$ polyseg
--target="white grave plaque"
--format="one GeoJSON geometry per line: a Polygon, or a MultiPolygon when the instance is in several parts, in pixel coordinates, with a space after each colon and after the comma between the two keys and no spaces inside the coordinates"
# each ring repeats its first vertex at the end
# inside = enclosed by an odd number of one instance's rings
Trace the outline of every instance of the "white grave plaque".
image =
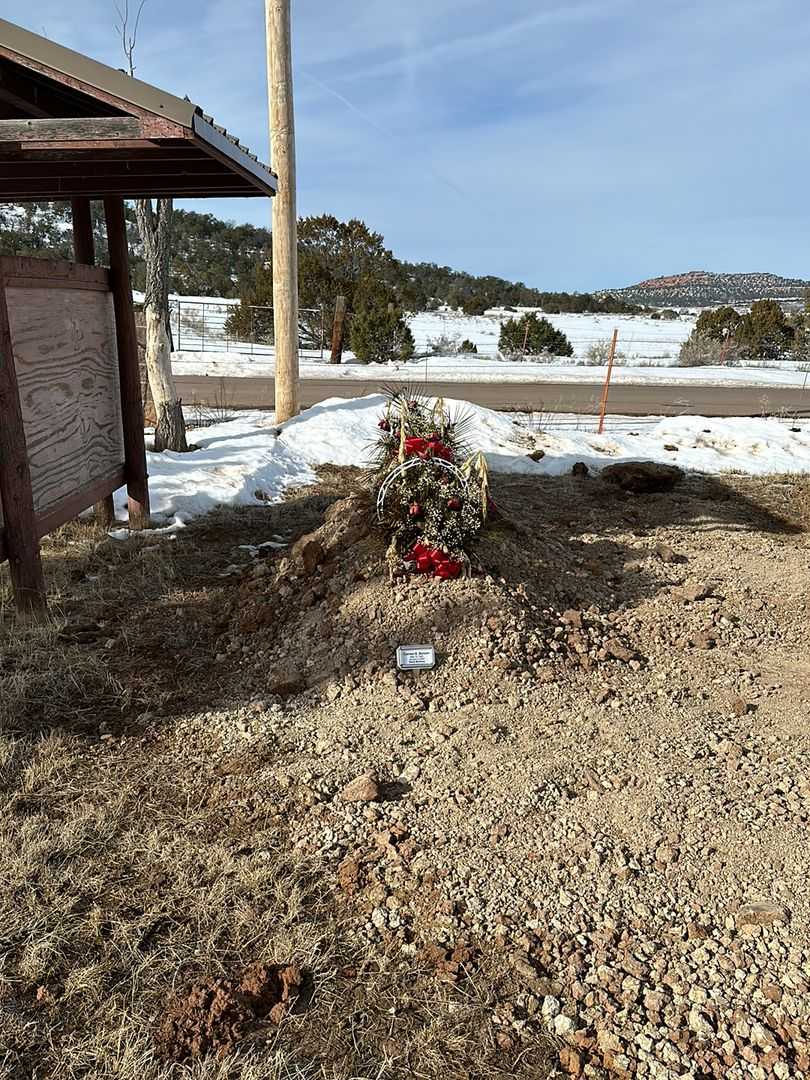
{"type": "Polygon", "coordinates": [[[400,670],[409,670],[432,669],[435,665],[435,648],[431,645],[400,645],[396,650],[397,665],[400,670]]]}

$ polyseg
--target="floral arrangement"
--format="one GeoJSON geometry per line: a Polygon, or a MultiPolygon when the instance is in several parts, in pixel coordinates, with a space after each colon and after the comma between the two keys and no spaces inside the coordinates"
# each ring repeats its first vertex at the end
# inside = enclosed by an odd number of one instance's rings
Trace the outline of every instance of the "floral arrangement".
{"type": "Polygon", "coordinates": [[[456,577],[469,568],[469,553],[492,505],[489,497],[487,467],[483,453],[472,453],[465,437],[470,418],[463,416],[452,417],[441,399],[431,400],[408,391],[390,393],[385,412],[378,424],[380,433],[375,450],[377,473],[376,483],[378,518],[391,534],[392,550],[413,569],[443,579],[456,577]]]}

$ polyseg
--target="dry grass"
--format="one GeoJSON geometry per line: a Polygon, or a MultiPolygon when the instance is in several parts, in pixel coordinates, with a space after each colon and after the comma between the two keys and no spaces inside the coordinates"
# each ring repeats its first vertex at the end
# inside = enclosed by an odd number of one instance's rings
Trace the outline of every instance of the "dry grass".
{"type": "Polygon", "coordinates": [[[74,1080],[78,1078],[249,1080],[329,1078],[333,1080],[546,1076],[548,1047],[537,1045],[528,1056],[513,1056],[495,1047],[492,1014],[502,976],[485,965],[460,987],[444,987],[416,964],[365,955],[354,942],[352,911],[334,897],[331,880],[288,844],[285,818],[257,776],[273,751],[258,751],[230,764],[177,730],[185,715],[202,706],[224,707],[222,677],[211,661],[225,586],[217,575],[239,543],[257,542],[284,527],[294,533],[315,523],[339,478],[333,476],[318,497],[307,494],[288,506],[214,514],[173,541],[153,536],[118,544],[85,525],[69,525],[46,542],[44,552],[52,606],[51,620],[36,626],[17,625],[8,605],[8,583],[2,582],[0,713],[0,1077],[16,1080],[74,1080]],[[224,1059],[173,1066],[157,1059],[153,1036],[169,996],[199,978],[231,974],[254,961],[301,963],[310,978],[311,1000],[277,1029],[268,1025],[224,1059]],[[239,774],[237,788],[229,788],[229,770],[239,774]]]}
{"type": "Polygon", "coordinates": [[[347,912],[338,909],[317,868],[288,850],[283,823],[265,809],[241,819],[210,799],[216,783],[215,763],[161,740],[144,747],[136,740],[109,746],[54,732],[37,738],[7,737],[0,741],[0,928],[0,1068],[7,1077],[120,1077],[156,1080],[179,1075],[241,1079],[293,1077],[515,1076],[514,1063],[493,1053],[489,1020],[494,993],[483,975],[459,990],[436,987],[424,974],[364,958],[352,945],[347,912]],[[168,995],[199,978],[231,974],[253,960],[282,963],[294,958],[310,975],[313,995],[305,1011],[266,1031],[224,1061],[205,1061],[189,1071],[156,1060],[152,1037],[168,995]]]}

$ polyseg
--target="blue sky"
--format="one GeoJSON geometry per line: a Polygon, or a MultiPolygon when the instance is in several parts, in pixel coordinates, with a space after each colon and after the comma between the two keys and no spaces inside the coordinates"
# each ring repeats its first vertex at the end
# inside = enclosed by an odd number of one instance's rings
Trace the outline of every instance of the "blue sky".
{"type": "MultiPolygon", "coordinates": [[[[810,145],[806,120],[810,86],[810,6],[807,0],[682,0],[677,5],[625,0],[293,0],[300,213],[358,216],[382,233],[397,255],[525,281],[542,288],[591,289],[689,269],[764,270],[810,278],[810,145]]],[[[197,102],[267,160],[263,0],[146,0],[136,59],[138,76],[197,102]]],[[[2,16],[116,66],[122,65],[112,0],[5,0],[2,16]]],[[[183,204],[236,220],[267,222],[270,209],[262,199],[183,204]]]]}

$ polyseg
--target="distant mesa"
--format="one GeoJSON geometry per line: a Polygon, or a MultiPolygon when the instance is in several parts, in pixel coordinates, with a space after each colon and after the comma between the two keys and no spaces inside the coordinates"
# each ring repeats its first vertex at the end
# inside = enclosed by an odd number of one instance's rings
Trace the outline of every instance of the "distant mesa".
{"type": "Polygon", "coordinates": [[[782,300],[802,300],[806,290],[810,288],[810,281],[764,272],[738,273],[716,273],[704,270],[694,270],[684,273],[655,277],[624,288],[605,290],[604,294],[610,294],[629,302],[659,307],[698,307],[722,304],[746,304],[758,299],[771,298],[782,300]]]}

